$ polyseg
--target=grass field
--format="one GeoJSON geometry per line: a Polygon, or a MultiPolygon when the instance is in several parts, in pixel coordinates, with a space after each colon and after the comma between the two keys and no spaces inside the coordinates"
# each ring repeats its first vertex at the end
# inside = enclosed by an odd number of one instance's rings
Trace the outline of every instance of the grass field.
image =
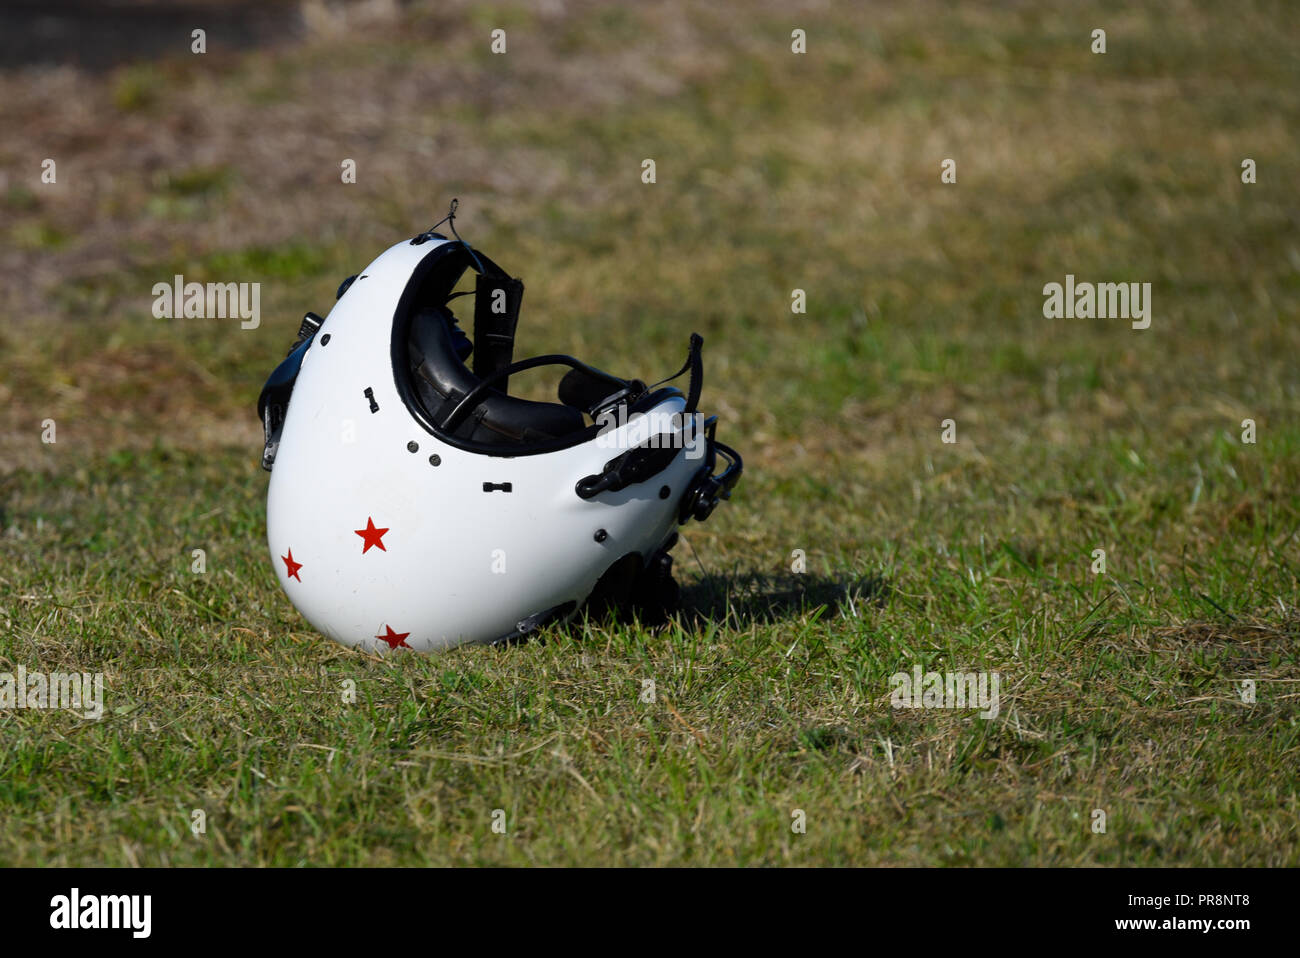
{"type": "Polygon", "coordinates": [[[0,74],[0,670],[104,672],[104,718],[30,709],[0,710],[0,864],[221,865],[547,864],[1294,865],[1300,862],[1300,322],[1300,8],[1284,2],[857,4],[451,5],[310,7],[303,35],[259,50],[187,52],[93,72],[33,67],[0,74]],[[737,494],[675,551],[687,607],[667,629],[582,621],[522,645],[371,658],[321,639],[280,593],[266,549],[257,392],[309,309],[326,312],[337,284],[389,245],[435,222],[455,195],[461,233],[527,282],[518,355],[568,351],[613,372],[649,377],[676,369],[691,330],[705,336],[705,403],[748,466],[737,494]],[[181,272],[187,279],[262,283],[262,322],[153,319],[151,286],[181,272]],[[891,708],[890,676],[914,668],[999,673],[1000,711],[891,708]],[[1151,283],[1151,321],[1044,318],[1043,286],[1078,281],[1151,283]],[[508,53],[489,52],[492,29],[507,30],[508,53]],[[792,29],[807,31],[807,54],[791,53],[792,29]],[[339,182],[343,159],[357,161],[357,183],[339,182]],[[57,183],[41,183],[43,158],[57,160],[57,183]]]}

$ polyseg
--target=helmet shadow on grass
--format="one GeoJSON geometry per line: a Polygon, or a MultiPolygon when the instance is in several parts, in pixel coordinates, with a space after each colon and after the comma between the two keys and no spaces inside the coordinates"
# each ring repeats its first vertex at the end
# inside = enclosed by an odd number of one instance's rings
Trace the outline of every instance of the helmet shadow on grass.
{"type": "Polygon", "coordinates": [[[830,615],[865,618],[887,601],[891,590],[887,581],[879,576],[799,574],[772,575],[760,572],[746,572],[727,575],[707,575],[679,589],[674,584],[666,595],[658,589],[619,597],[624,601],[593,603],[583,607],[569,621],[552,623],[547,628],[504,640],[503,644],[546,641],[549,633],[577,637],[587,625],[610,627],[637,625],[656,631],[678,624],[688,630],[701,630],[711,624],[740,629],[756,624],[772,624],[799,619],[821,609],[830,615]]]}
{"type": "Polygon", "coordinates": [[[677,618],[687,627],[698,628],[711,622],[741,628],[756,624],[772,624],[800,618],[823,608],[830,614],[850,617],[868,617],[873,609],[883,606],[891,591],[888,582],[880,576],[826,576],[812,573],[775,575],[758,572],[746,572],[732,575],[708,575],[683,587],[677,618]]]}

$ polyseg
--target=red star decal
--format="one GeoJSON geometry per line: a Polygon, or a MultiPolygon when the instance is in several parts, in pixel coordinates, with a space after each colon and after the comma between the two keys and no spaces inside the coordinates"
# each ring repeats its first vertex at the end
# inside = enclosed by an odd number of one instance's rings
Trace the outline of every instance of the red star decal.
{"type": "Polygon", "coordinates": [[[281,556],[282,560],[286,563],[287,576],[301,582],[298,572],[302,567],[302,563],[296,562],[292,556],[292,550],[289,548],[287,556],[281,556]]]}
{"type": "Polygon", "coordinates": [[[364,539],[363,555],[373,546],[377,546],[381,551],[386,551],[382,538],[389,530],[389,528],[376,528],[371,517],[368,517],[367,528],[363,530],[355,530],[355,533],[364,539]]]}
{"type": "Polygon", "coordinates": [[[386,625],[386,635],[376,635],[375,638],[384,641],[389,645],[390,649],[394,649],[399,647],[412,648],[404,641],[411,633],[397,633],[392,629],[390,625],[386,625]]]}

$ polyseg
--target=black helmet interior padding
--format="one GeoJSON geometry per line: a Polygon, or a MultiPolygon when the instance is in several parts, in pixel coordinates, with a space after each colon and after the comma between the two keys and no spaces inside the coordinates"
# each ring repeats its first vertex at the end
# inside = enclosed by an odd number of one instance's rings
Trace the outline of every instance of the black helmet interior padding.
{"type": "Polygon", "coordinates": [[[603,427],[596,414],[612,405],[624,407],[628,416],[647,411],[680,391],[670,387],[648,390],[643,382],[615,377],[566,356],[551,355],[509,364],[522,287],[482,252],[471,253],[461,242],[449,242],[436,247],[417,265],[399,299],[393,319],[391,353],[396,389],[409,413],[424,429],[454,447],[496,455],[521,456],[550,452],[590,441],[603,427]],[[455,347],[464,334],[447,304],[466,269],[482,267],[475,293],[475,339],[486,332],[485,343],[474,342],[475,370],[470,370],[455,347]],[[506,378],[519,367],[560,364],[572,367],[558,386],[560,403],[537,402],[507,395],[506,378]],[[495,288],[504,286],[512,316],[507,323],[484,321],[482,304],[495,288]],[[481,351],[489,341],[491,358],[484,364],[481,351]],[[494,370],[489,375],[479,371],[480,366],[494,370]],[[594,420],[587,424],[584,413],[594,420]]]}
{"type": "MultiPolygon", "coordinates": [[[[411,323],[408,349],[418,396],[433,422],[441,421],[480,380],[459,358],[453,345],[451,326],[446,309],[426,307],[418,310],[411,323]]],[[[581,410],[557,403],[538,402],[510,396],[498,390],[491,390],[473,414],[457,427],[455,434],[462,439],[493,444],[529,443],[563,436],[582,431],[586,425],[581,410]]]]}

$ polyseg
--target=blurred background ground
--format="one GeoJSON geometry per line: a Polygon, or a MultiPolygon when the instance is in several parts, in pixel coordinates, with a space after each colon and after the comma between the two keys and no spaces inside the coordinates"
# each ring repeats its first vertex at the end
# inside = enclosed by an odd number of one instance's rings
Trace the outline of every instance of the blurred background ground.
{"type": "Polygon", "coordinates": [[[33,712],[8,715],[0,860],[339,861],[1296,862],[1298,396],[1300,12],[1292,3],[1015,3],[366,3],[9,4],[0,17],[0,662],[102,664],[124,713],[86,735],[33,712]],[[667,636],[590,629],[540,645],[379,664],[348,657],[312,634],[277,590],[265,555],[256,393],[308,309],[326,312],[337,284],[389,245],[437,221],[456,195],[461,233],[527,282],[518,355],[568,351],[614,372],[647,376],[676,369],[689,331],[706,337],[707,401],[749,467],[734,503],[688,535],[678,563],[698,616],[667,636]],[[885,678],[915,661],[942,668],[1002,668],[1010,703],[997,724],[948,713],[892,713],[885,678]],[[275,724],[289,715],[297,735],[383,773],[380,798],[363,798],[338,781],[311,801],[359,804],[349,839],[291,822],[270,835],[267,816],[310,806],[291,784],[332,780],[275,724]],[[178,273],[193,281],[261,282],[262,324],[152,318],[152,285],[178,273]],[[1065,278],[1153,284],[1151,328],[1113,319],[1045,320],[1042,287],[1065,278]],[[466,843],[452,824],[513,793],[531,840],[501,850],[466,843]],[[357,671],[376,689],[368,716],[319,716],[300,694],[319,675],[357,671]],[[148,836],[204,796],[226,810],[225,849],[148,836]],[[525,769],[504,785],[452,758],[556,735],[581,741],[492,766],[525,769]],[[675,713],[636,711],[640,676],[667,682],[675,713]],[[276,788],[227,762],[264,748],[282,770],[276,788]],[[59,816],[98,824],[77,853],[50,839],[59,816]],[[796,842],[787,829],[791,802],[835,823],[796,842]],[[887,583],[869,612],[835,598],[865,579],[887,583]],[[1122,809],[1113,842],[1090,834],[1087,815],[1096,806],[1122,809]],[[383,796],[420,803],[420,824],[394,824],[383,796]],[[1245,710],[1235,690],[1243,678],[1259,679],[1261,702],[1245,710]],[[213,572],[190,575],[190,549],[207,547],[213,572]],[[546,825],[540,810],[566,801],[573,821],[546,825]],[[793,549],[806,550],[811,579],[788,574],[793,549]],[[392,750],[434,751],[404,771],[392,750]],[[193,28],[207,29],[207,54],[189,53],[193,28]],[[256,677],[265,707],[234,693],[256,677]],[[1107,549],[1108,575],[1090,573],[1093,549],[1107,549]],[[57,184],[40,182],[43,158],[57,160],[57,184]],[[792,289],[807,291],[807,314],[791,314],[792,289]],[[957,184],[939,182],[944,159],[957,160],[957,184]],[[807,31],[808,53],[790,53],[794,28],[807,31]],[[960,441],[940,443],[941,420],[952,418],[960,441]],[[489,52],[495,28],[507,31],[507,54],[489,52]],[[641,183],[642,159],[657,161],[657,183],[641,183]],[[1242,159],[1255,160],[1259,182],[1242,184],[1242,159]],[[357,183],[340,182],[342,160],[356,160],[357,183]],[[42,420],[57,421],[57,443],[41,443],[42,420]]]}

